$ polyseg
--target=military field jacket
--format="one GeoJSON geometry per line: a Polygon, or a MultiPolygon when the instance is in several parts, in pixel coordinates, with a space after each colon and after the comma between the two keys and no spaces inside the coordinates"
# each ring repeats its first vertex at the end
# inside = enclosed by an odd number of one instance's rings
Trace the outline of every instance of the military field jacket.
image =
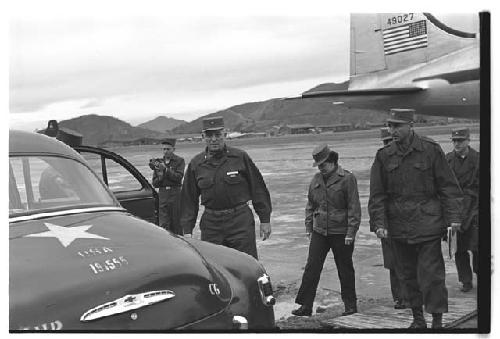
{"type": "Polygon", "coordinates": [[[222,158],[216,159],[208,157],[206,151],[195,156],[190,162],[186,171],[181,194],[181,224],[185,233],[191,233],[195,225],[199,207],[199,202],[201,197],[201,205],[213,210],[219,210],[230,209],[243,204],[251,200],[253,207],[259,218],[261,223],[269,223],[272,209],[270,195],[262,176],[260,172],[248,154],[242,150],[226,146],[222,158]]]}
{"type": "Polygon", "coordinates": [[[336,172],[329,177],[326,184],[321,173],[317,173],[313,178],[310,184],[308,194],[308,200],[305,212],[305,225],[307,233],[313,231],[326,236],[332,234],[345,234],[350,237],[354,238],[359,227],[361,219],[361,210],[356,178],[351,172],[343,169],[339,166],[336,172]]]}
{"type": "Polygon", "coordinates": [[[164,170],[154,170],[152,182],[154,187],[179,187],[181,186],[185,168],[185,162],[183,158],[174,154],[171,158],[169,162],[164,170]]]}
{"type": "Polygon", "coordinates": [[[479,152],[469,147],[469,151],[465,158],[462,158],[453,151],[447,154],[446,158],[459,183],[464,195],[462,207],[462,224],[460,230],[463,232],[467,230],[472,226],[478,226],[479,185],[480,175],[479,169],[480,159],[479,152]]]}
{"type": "Polygon", "coordinates": [[[447,224],[454,222],[460,222],[460,209],[463,195],[457,181],[448,164],[441,148],[434,140],[425,137],[421,137],[414,133],[412,142],[407,151],[403,154],[394,141],[378,151],[371,169],[370,188],[370,196],[368,206],[370,218],[370,229],[374,232],[380,228],[387,228],[391,238],[405,239],[410,243],[416,243],[431,240],[442,236],[446,231],[447,224]]]}

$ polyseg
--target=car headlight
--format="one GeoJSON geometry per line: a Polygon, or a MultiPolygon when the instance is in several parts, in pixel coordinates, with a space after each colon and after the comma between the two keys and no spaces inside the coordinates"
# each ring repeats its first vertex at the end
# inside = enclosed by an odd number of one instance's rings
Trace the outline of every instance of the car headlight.
{"type": "Polygon", "coordinates": [[[246,318],[242,316],[233,316],[233,328],[236,329],[243,330],[247,330],[248,328],[248,322],[246,318]]]}
{"type": "Polygon", "coordinates": [[[263,304],[267,306],[273,306],[276,302],[276,300],[274,296],[273,297],[273,292],[271,283],[270,278],[265,272],[262,276],[257,279],[257,281],[259,288],[260,293],[263,304]]]}

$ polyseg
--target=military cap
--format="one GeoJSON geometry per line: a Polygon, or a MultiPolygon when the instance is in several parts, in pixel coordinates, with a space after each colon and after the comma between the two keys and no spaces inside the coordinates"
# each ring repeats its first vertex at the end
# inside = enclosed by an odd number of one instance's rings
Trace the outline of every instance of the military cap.
{"type": "Polygon", "coordinates": [[[413,122],[415,110],[413,109],[399,109],[395,108],[390,110],[390,116],[387,120],[388,123],[408,123],[413,122]]]}
{"type": "Polygon", "coordinates": [[[451,139],[454,140],[458,140],[469,139],[470,135],[469,128],[458,128],[452,130],[452,135],[451,139]]]}
{"type": "Polygon", "coordinates": [[[163,139],[161,143],[162,145],[166,145],[167,144],[173,147],[175,147],[176,141],[176,139],[174,138],[165,138],[167,139],[163,139]]]}
{"type": "Polygon", "coordinates": [[[380,129],[381,139],[383,141],[392,139],[392,135],[390,133],[388,128],[386,127],[380,129]]]}
{"type": "Polygon", "coordinates": [[[321,144],[314,148],[312,154],[314,161],[313,165],[311,166],[315,167],[318,166],[324,162],[333,154],[336,162],[338,159],[338,153],[330,149],[327,144],[321,144]]]}
{"type": "Polygon", "coordinates": [[[214,117],[203,119],[202,124],[203,122],[203,128],[202,130],[203,132],[211,130],[220,130],[224,129],[224,122],[223,117],[217,116],[219,117],[214,117]]]}

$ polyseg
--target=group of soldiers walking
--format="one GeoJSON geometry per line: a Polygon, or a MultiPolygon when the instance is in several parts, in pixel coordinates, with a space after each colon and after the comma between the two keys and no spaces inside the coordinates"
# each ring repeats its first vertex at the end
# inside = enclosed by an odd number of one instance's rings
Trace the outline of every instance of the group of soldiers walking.
{"type": "MultiPolygon", "coordinates": [[[[381,240],[385,267],[390,270],[391,290],[396,308],[411,308],[413,316],[412,329],[428,328],[422,311],[432,314],[432,328],[442,328],[442,314],[448,311],[448,293],[445,283],[445,267],[440,243],[448,233],[457,235],[456,265],[463,292],[472,290],[472,272],[477,274],[479,166],[479,153],[469,146],[470,138],[468,128],[452,130],[453,151],[445,155],[438,143],[413,131],[414,109],[391,109],[387,128],[380,131],[384,146],[377,151],[371,170],[369,207],[370,229],[381,240]],[[472,252],[473,265],[471,270],[468,250],[472,252]]],[[[272,210],[270,195],[260,172],[246,152],[226,145],[223,118],[217,117],[203,120],[202,134],[207,148],[193,158],[184,173],[184,160],[175,154],[175,138],[163,141],[164,156],[160,164],[151,161],[154,186],[159,188],[160,202],[160,226],[180,235],[191,236],[198,213],[200,200],[205,209],[200,222],[201,240],[234,248],[258,259],[255,236],[254,216],[249,206],[250,201],[260,221],[260,235],[264,241],[271,235],[270,215],[272,210]]],[[[298,316],[310,316],[323,265],[328,252],[332,251],[337,268],[346,315],[357,313],[354,266],[352,258],[356,234],[361,220],[361,210],[356,178],[353,174],[339,165],[339,154],[324,144],[313,149],[313,165],[319,169],[310,182],[305,212],[306,234],[310,240],[308,257],[300,288],[295,301],[301,306],[291,312],[298,316]]]]}

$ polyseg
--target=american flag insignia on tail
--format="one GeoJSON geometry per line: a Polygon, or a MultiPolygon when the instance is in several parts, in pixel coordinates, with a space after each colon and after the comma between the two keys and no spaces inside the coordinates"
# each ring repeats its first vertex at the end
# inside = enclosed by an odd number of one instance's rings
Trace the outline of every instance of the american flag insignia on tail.
{"type": "Polygon", "coordinates": [[[407,51],[419,48],[427,47],[428,40],[427,35],[427,29],[425,19],[420,21],[396,27],[386,28],[383,32],[384,51],[385,55],[389,55],[407,51]]]}

